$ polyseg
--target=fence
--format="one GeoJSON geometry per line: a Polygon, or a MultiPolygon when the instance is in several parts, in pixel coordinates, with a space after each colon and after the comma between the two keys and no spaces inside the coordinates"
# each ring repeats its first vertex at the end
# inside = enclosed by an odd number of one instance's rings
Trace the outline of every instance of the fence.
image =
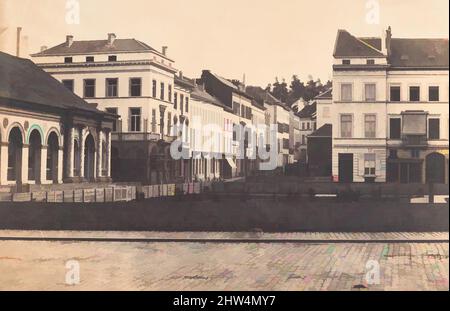
{"type": "Polygon", "coordinates": [[[41,191],[24,193],[2,194],[0,196],[0,202],[36,202],[59,203],[91,203],[114,202],[128,202],[136,199],[136,186],[112,186],[114,187],[99,188],[81,189],[50,191],[41,191]]]}

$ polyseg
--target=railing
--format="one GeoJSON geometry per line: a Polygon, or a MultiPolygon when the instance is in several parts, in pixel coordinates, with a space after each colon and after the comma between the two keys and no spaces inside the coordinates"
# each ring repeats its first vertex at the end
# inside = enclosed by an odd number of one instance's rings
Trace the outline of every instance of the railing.
{"type": "Polygon", "coordinates": [[[428,143],[426,135],[406,135],[402,137],[403,143],[403,145],[406,147],[427,147],[428,145],[428,143]]]}
{"type": "Polygon", "coordinates": [[[152,140],[158,140],[162,137],[161,136],[160,134],[153,133],[133,132],[123,132],[119,133],[112,133],[111,139],[114,141],[133,141],[152,140]]]}

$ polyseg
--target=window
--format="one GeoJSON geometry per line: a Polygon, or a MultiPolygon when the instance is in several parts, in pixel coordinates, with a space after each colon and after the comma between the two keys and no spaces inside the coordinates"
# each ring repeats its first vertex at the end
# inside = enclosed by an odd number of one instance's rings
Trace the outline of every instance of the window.
{"type": "Polygon", "coordinates": [[[106,97],[117,97],[118,95],[118,79],[116,78],[107,78],[106,81],[106,97]]]}
{"type": "Polygon", "coordinates": [[[341,101],[352,101],[352,84],[346,83],[345,84],[341,84],[341,101]]]}
{"type": "Polygon", "coordinates": [[[94,79],[85,79],[84,82],[84,97],[87,98],[94,98],[95,96],[96,80],[94,79]]]}
{"type": "Polygon", "coordinates": [[[400,86],[391,86],[390,89],[390,101],[395,102],[399,102],[401,99],[401,90],[400,86]]]}
{"type": "MultiPolygon", "coordinates": [[[[113,114],[118,114],[118,109],[116,108],[105,108],[106,112],[113,114]]],[[[117,132],[117,121],[116,119],[113,123],[113,132],[117,132]]]]}
{"type": "Polygon", "coordinates": [[[130,81],[130,96],[133,97],[137,97],[141,96],[142,83],[142,79],[140,78],[131,78],[130,81]]]}
{"type": "Polygon", "coordinates": [[[109,57],[108,55],[108,60],[109,62],[113,62],[117,61],[117,56],[115,55],[110,55],[109,57]]]}
{"type": "Polygon", "coordinates": [[[65,57],[64,59],[64,63],[73,63],[73,58],[71,57],[65,57]]]}
{"type": "Polygon", "coordinates": [[[370,65],[374,65],[375,64],[375,60],[373,59],[367,59],[366,62],[366,64],[370,65]]]}
{"type": "Polygon", "coordinates": [[[411,149],[411,157],[414,158],[420,158],[420,150],[418,149],[411,149]]]}
{"type": "Polygon", "coordinates": [[[427,121],[429,121],[429,139],[440,139],[440,119],[436,118],[431,118],[427,121]]]}
{"type": "Polygon", "coordinates": [[[243,117],[245,117],[245,106],[243,105],[242,104],[241,109],[240,116],[243,117]]]}
{"type": "Polygon", "coordinates": [[[158,81],[154,80],[152,82],[152,97],[156,98],[157,94],[157,82],[158,81]]]}
{"type": "Polygon", "coordinates": [[[409,101],[413,102],[416,101],[420,101],[420,87],[416,86],[411,86],[409,89],[409,101]]]}
{"type": "Polygon", "coordinates": [[[172,102],[172,85],[169,84],[168,87],[168,101],[171,102],[172,102]]]}
{"type": "Polygon", "coordinates": [[[92,56],[87,56],[86,58],[86,62],[94,62],[94,57],[92,56]]]}
{"type": "Polygon", "coordinates": [[[344,59],[343,61],[342,59],[342,64],[345,65],[350,65],[351,63],[352,62],[348,59],[344,59]]]}
{"type": "Polygon", "coordinates": [[[167,123],[167,135],[171,136],[169,135],[171,135],[172,121],[172,114],[169,112],[168,111],[167,118],[168,122],[167,123]]]}
{"type": "Polygon", "coordinates": [[[401,119],[399,118],[392,118],[391,117],[389,127],[390,125],[390,139],[401,139],[401,119]]]}
{"type": "Polygon", "coordinates": [[[156,109],[152,109],[152,120],[151,125],[152,129],[152,133],[156,133],[156,124],[157,126],[156,119],[156,109]]]}
{"type": "Polygon", "coordinates": [[[341,115],[341,137],[344,138],[351,138],[352,136],[352,123],[353,119],[352,115],[348,114],[343,114],[345,115],[341,115]]]}
{"type": "Polygon", "coordinates": [[[397,159],[398,157],[398,150],[396,149],[390,149],[389,152],[389,159],[397,159]]]}
{"type": "Polygon", "coordinates": [[[62,84],[69,90],[72,92],[74,92],[74,80],[62,80],[62,84]]]}
{"type": "Polygon", "coordinates": [[[164,82],[161,82],[161,92],[159,98],[162,100],[164,100],[165,93],[164,92],[164,82]]]}
{"type": "Polygon", "coordinates": [[[364,157],[364,175],[367,176],[374,176],[376,173],[376,163],[375,158],[376,160],[376,155],[374,154],[365,154],[364,157]]]}
{"type": "Polygon", "coordinates": [[[184,96],[183,94],[180,94],[180,110],[182,115],[183,113],[184,109],[183,111],[184,96]]]}
{"type": "Polygon", "coordinates": [[[178,102],[178,95],[175,91],[174,96],[174,109],[176,110],[178,105],[177,100],[178,102]]]}
{"type": "Polygon", "coordinates": [[[310,122],[307,122],[307,130],[310,130],[310,122]]]}
{"type": "Polygon", "coordinates": [[[233,113],[237,115],[239,115],[240,111],[240,104],[236,102],[233,102],[233,113]]]}
{"type": "Polygon", "coordinates": [[[372,84],[365,84],[365,101],[375,101],[376,99],[376,84],[370,83],[372,84]]]}
{"type": "Polygon", "coordinates": [[[130,114],[130,131],[133,132],[140,132],[141,130],[141,109],[139,108],[130,108],[129,112],[130,114]]]}
{"type": "Polygon", "coordinates": [[[429,101],[439,101],[439,87],[437,86],[430,86],[429,89],[429,101]]]}
{"type": "Polygon", "coordinates": [[[302,122],[302,130],[305,130],[306,128],[305,122],[302,122]]]}
{"type": "Polygon", "coordinates": [[[185,108],[185,112],[188,113],[189,111],[189,99],[190,98],[186,97],[185,108]]]}
{"type": "Polygon", "coordinates": [[[372,114],[367,114],[369,115],[365,115],[365,137],[368,138],[375,138],[376,136],[376,115],[372,114]]]}

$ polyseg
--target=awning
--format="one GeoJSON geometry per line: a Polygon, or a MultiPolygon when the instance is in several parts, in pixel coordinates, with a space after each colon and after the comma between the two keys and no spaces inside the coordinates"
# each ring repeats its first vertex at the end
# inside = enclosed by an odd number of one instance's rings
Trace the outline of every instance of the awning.
{"type": "Polygon", "coordinates": [[[236,169],[237,167],[233,159],[232,158],[228,158],[228,156],[226,159],[231,168],[236,169]]]}

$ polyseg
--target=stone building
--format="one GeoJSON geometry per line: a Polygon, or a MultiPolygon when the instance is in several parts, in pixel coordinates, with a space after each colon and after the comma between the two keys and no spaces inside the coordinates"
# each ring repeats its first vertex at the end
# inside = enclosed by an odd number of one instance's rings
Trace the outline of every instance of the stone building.
{"type": "Polygon", "coordinates": [[[394,38],[390,27],[381,37],[357,37],[344,30],[338,30],[334,53],[333,78],[332,129],[333,133],[333,179],[342,182],[384,182],[417,183],[430,182],[447,183],[448,177],[449,71],[449,39],[412,39],[394,38]]]}
{"type": "Polygon", "coordinates": [[[109,181],[111,174],[111,132],[116,116],[99,110],[71,92],[56,80],[29,60],[16,57],[0,52],[0,154],[0,186],[9,187],[16,191],[26,190],[26,185],[35,184],[59,184],[65,182],[88,182],[109,181]]]}

